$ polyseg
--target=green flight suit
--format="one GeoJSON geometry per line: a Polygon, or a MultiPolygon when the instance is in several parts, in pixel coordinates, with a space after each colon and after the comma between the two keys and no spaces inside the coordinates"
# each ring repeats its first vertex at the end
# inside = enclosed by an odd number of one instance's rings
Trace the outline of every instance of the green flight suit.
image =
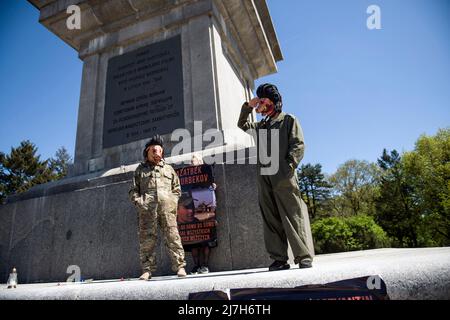
{"type": "Polygon", "coordinates": [[[148,162],[144,162],[139,165],[135,171],[132,186],[129,192],[130,199],[136,207],[138,211],[139,228],[138,232],[140,245],[140,259],[143,272],[154,272],[157,268],[155,249],[157,242],[157,230],[158,224],[165,239],[165,243],[170,255],[172,266],[172,270],[176,272],[181,268],[186,266],[184,252],[178,230],[177,223],[177,210],[178,200],[181,194],[181,189],[179,179],[174,169],[162,159],[157,165],[152,165],[148,162]]]}
{"type": "MultiPolygon", "coordinates": [[[[281,112],[276,119],[265,122],[251,122],[247,119],[254,109],[244,102],[238,122],[238,127],[245,131],[252,130],[258,135],[260,129],[268,129],[266,147],[271,155],[271,139],[270,130],[279,130],[279,141],[275,141],[279,147],[279,170],[274,175],[261,175],[261,167],[265,166],[258,160],[258,186],[259,204],[263,219],[265,245],[268,252],[273,260],[288,261],[287,249],[289,240],[295,259],[294,263],[298,263],[305,258],[313,259],[307,245],[305,226],[301,210],[303,201],[301,197],[296,174],[296,169],[304,154],[304,143],[302,130],[297,119],[291,115],[281,112]]],[[[260,148],[263,141],[258,141],[258,149],[260,148]]]]}

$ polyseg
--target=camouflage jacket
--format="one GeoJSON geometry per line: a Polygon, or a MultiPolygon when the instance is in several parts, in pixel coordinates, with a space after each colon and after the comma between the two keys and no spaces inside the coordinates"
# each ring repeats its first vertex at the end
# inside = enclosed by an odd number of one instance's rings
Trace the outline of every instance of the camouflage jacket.
{"type": "Polygon", "coordinates": [[[136,169],[134,173],[132,184],[129,194],[130,200],[135,204],[144,204],[150,201],[169,200],[177,201],[181,194],[180,181],[175,171],[170,164],[166,164],[164,160],[162,160],[156,165],[152,165],[148,162],[142,162],[136,169]]]}

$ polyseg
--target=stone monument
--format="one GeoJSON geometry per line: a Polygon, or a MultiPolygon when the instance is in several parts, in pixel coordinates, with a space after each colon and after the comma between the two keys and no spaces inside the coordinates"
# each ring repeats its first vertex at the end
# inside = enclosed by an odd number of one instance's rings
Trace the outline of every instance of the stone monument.
{"type": "MultiPolygon", "coordinates": [[[[70,168],[68,177],[59,181],[37,186],[25,193],[8,198],[7,204],[0,207],[0,278],[4,278],[13,265],[21,270],[21,282],[64,281],[69,275],[68,266],[78,266],[82,277],[97,279],[135,277],[140,274],[137,231],[137,214],[127,197],[133,171],[142,159],[142,150],[149,137],[157,133],[162,135],[167,143],[165,157],[170,164],[191,158],[191,152],[198,151],[204,155],[221,154],[224,158],[215,165],[217,189],[218,247],[212,250],[210,265],[212,271],[232,270],[267,266],[271,262],[263,245],[262,224],[257,201],[254,149],[251,138],[236,127],[242,101],[251,99],[254,80],[277,71],[276,62],[282,60],[282,55],[265,0],[29,0],[40,12],[39,22],[77,51],[83,64],[74,164],[70,168]],[[178,141],[171,141],[171,132],[183,128],[191,137],[188,150],[174,152],[178,141]],[[71,16],[67,9],[74,4],[79,13],[80,29],[69,29],[67,21],[71,16]],[[204,141],[203,133],[208,130],[224,137],[218,142],[204,141]]],[[[157,274],[171,273],[164,245],[159,245],[158,253],[159,269],[157,274]]],[[[308,224],[309,243],[313,247],[308,224]]],[[[188,257],[188,271],[192,265],[188,257]]]]}

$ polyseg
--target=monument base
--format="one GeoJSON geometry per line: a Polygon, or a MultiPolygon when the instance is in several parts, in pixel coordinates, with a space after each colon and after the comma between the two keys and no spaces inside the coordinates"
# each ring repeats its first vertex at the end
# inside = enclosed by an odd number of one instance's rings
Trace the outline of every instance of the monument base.
{"type": "MultiPolygon", "coordinates": [[[[128,199],[128,192],[136,165],[114,169],[114,174],[108,173],[74,177],[37,186],[25,193],[9,198],[7,204],[0,206],[0,279],[6,280],[12,268],[17,267],[21,283],[64,281],[69,277],[68,266],[79,266],[82,279],[105,279],[138,277],[140,273],[137,212],[128,199]]],[[[222,271],[264,267],[272,263],[264,247],[262,220],[258,204],[256,183],[257,173],[256,165],[246,164],[216,164],[214,168],[217,193],[218,246],[211,250],[210,263],[210,271],[222,271]]],[[[163,275],[172,274],[169,257],[160,235],[157,250],[158,271],[154,275],[163,275]]],[[[191,255],[187,253],[188,272],[193,266],[191,255]]],[[[309,242],[312,246],[310,231],[308,226],[309,242]]],[[[305,216],[305,221],[309,224],[309,218],[305,216]]]]}
{"type": "Polygon", "coordinates": [[[450,299],[450,275],[448,271],[450,267],[450,248],[422,248],[420,249],[382,249],[322,255],[316,257],[313,268],[307,269],[300,269],[294,266],[289,270],[272,272],[268,272],[267,268],[259,269],[235,271],[215,272],[203,275],[189,275],[185,278],[179,280],[175,276],[154,278],[150,281],[139,281],[135,279],[120,281],[95,281],[91,283],[55,283],[18,285],[17,289],[5,289],[6,285],[0,285],[0,300],[9,299],[43,299],[88,300],[92,299],[137,300],[187,300],[190,293],[217,290],[222,290],[242,288],[291,288],[311,284],[320,284],[365,276],[379,276],[385,282],[389,299],[398,300],[420,299],[425,300],[450,299]]]}

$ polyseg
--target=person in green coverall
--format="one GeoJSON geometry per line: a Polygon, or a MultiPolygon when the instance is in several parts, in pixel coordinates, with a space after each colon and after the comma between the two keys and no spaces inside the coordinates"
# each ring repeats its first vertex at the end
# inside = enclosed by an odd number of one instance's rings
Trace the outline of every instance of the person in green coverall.
{"type": "Polygon", "coordinates": [[[266,165],[258,156],[258,194],[259,204],[263,219],[264,235],[266,250],[274,261],[269,267],[269,271],[289,269],[287,250],[289,241],[295,258],[294,262],[301,268],[312,268],[312,255],[307,246],[305,227],[302,212],[302,202],[296,174],[296,169],[304,154],[304,142],[302,130],[297,119],[292,115],[282,112],[282,98],[276,86],[272,84],[263,84],[257,88],[257,97],[243,104],[238,122],[238,127],[245,131],[256,133],[258,140],[258,148],[264,147],[273,158],[274,154],[269,150],[276,150],[278,146],[278,170],[269,174],[263,174],[266,165]],[[265,117],[260,122],[251,122],[248,118],[254,109],[265,117]],[[262,130],[267,130],[267,135],[265,139],[260,134],[262,130]],[[272,130],[278,130],[278,135],[271,135],[272,130]],[[279,138],[271,141],[273,136],[279,138]]]}

